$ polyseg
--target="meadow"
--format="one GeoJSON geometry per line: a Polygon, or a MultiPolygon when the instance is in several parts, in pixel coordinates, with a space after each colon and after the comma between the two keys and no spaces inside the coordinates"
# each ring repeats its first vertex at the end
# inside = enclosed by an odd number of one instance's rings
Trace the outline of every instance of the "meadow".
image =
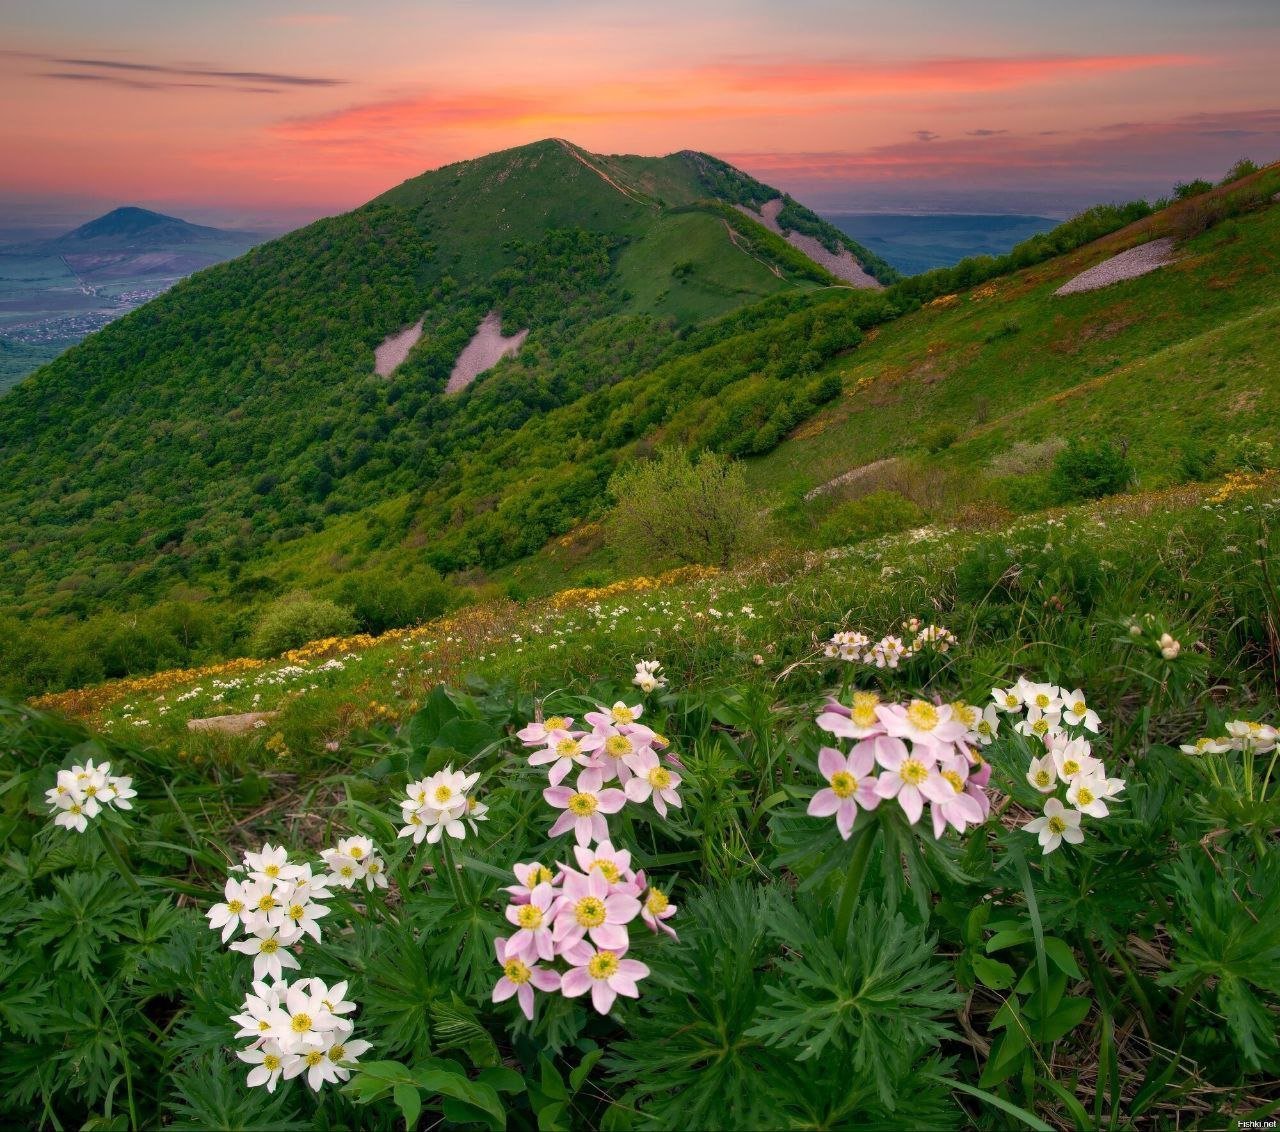
{"type": "Polygon", "coordinates": [[[11,1123],[102,1128],[747,1128],[1216,1128],[1277,1112],[1280,874],[1275,851],[1278,591],[1272,533],[1280,487],[1271,472],[1217,479],[982,524],[936,524],[827,551],[783,551],[726,571],[704,568],[468,608],[411,630],[317,642],[286,655],[137,678],[0,707],[0,745],[12,754],[0,798],[6,871],[0,929],[0,1111],[11,1123]],[[244,712],[272,713],[242,735],[189,731],[188,720],[244,712]]]}

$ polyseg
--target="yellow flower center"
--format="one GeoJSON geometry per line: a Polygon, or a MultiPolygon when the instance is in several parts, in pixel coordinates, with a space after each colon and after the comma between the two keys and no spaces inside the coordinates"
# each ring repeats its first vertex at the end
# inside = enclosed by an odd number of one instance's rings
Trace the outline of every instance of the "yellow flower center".
{"type": "Polygon", "coordinates": [[[1080,764],[1075,759],[1068,759],[1063,762],[1062,771],[1065,776],[1073,776],[1079,772],[1081,768],[1080,764]]]}
{"type": "Polygon", "coordinates": [[[437,804],[443,804],[449,801],[453,796],[453,790],[447,785],[441,784],[436,787],[434,793],[434,798],[437,804]]]}
{"type": "Polygon", "coordinates": [[[579,925],[589,928],[603,925],[606,918],[606,910],[603,901],[598,898],[587,896],[578,901],[575,910],[575,917],[579,925]]]}
{"type": "Polygon", "coordinates": [[[989,736],[993,733],[991,724],[986,719],[982,719],[977,724],[976,729],[979,734],[983,736],[989,736]]]}
{"type": "Polygon", "coordinates": [[[1064,819],[1059,816],[1051,816],[1047,822],[1047,827],[1051,833],[1059,836],[1067,830],[1067,825],[1064,819]]]}
{"type": "Polygon", "coordinates": [[[571,758],[579,753],[580,744],[578,740],[571,738],[566,738],[559,741],[556,746],[556,752],[558,756],[571,758]]]}
{"type": "Polygon", "coordinates": [[[299,1034],[309,1032],[312,1026],[312,1020],[308,1014],[304,1013],[300,1013],[293,1016],[291,1023],[291,1027],[292,1031],[299,1034]]]}
{"type": "Polygon", "coordinates": [[[258,1029],[260,1033],[267,1032],[270,1028],[270,1024],[265,1018],[258,1021],[258,1029]]]}
{"type": "Polygon", "coordinates": [[[1048,720],[1042,717],[1032,724],[1032,731],[1039,736],[1043,736],[1049,730],[1049,724],[1048,720]]]}
{"type": "Polygon", "coordinates": [[[568,721],[566,717],[556,716],[552,716],[547,719],[544,724],[544,729],[548,731],[564,729],[567,725],[568,721]]]}
{"type": "Polygon", "coordinates": [[[854,794],[858,785],[856,777],[847,771],[837,771],[831,776],[830,787],[837,797],[842,799],[847,798],[854,794]]]}
{"type": "Polygon", "coordinates": [[[567,808],[577,816],[591,816],[598,807],[598,800],[590,793],[574,793],[568,801],[567,808]]]}
{"type": "Polygon", "coordinates": [[[504,963],[503,968],[506,978],[517,985],[526,983],[530,980],[532,972],[528,966],[518,958],[511,958],[504,963]]]}
{"type": "Polygon", "coordinates": [[[651,769],[648,773],[648,780],[655,789],[664,789],[670,786],[671,782],[671,774],[664,768],[659,766],[651,769]]]}
{"type": "Polygon", "coordinates": [[[98,789],[95,785],[91,785],[85,788],[85,794],[90,797],[96,796],[98,789]]]}
{"type": "Polygon", "coordinates": [[[354,860],[359,860],[363,858],[364,854],[364,850],[359,846],[352,846],[349,851],[349,856],[354,860]]]}
{"type": "Polygon", "coordinates": [[[1072,708],[1073,713],[1080,715],[1086,714],[1087,706],[1083,700],[1078,700],[1073,703],[1072,708]]]}
{"type": "Polygon", "coordinates": [[[621,878],[621,870],[611,861],[599,859],[592,862],[591,868],[597,870],[611,883],[617,883],[621,878]]]}
{"type": "Polygon", "coordinates": [[[517,914],[518,923],[523,928],[533,930],[541,926],[544,918],[542,910],[531,904],[521,906],[517,914]]]}
{"type": "Polygon", "coordinates": [[[1077,803],[1081,806],[1086,806],[1092,803],[1095,799],[1093,792],[1086,787],[1080,787],[1077,792],[1077,803]]]}
{"type": "Polygon", "coordinates": [[[856,726],[865,728],[873,726],[878,719],[873,705],[855,705],[851,710],[851,717],[856,726]]]}
{"type": "Polygon", "coordinates": [[[929,771],[925,764],[916,759],[908,757],[901,764],[898,771],[900,777],[904,783],[914,786],[918,786],[927,780],[929,771]]]}
{"type": "Polygon", "coordinates": [[[343,865],[339,871],[340,875],[346,878],[351,878],[354,874],[354,870],[352,866],[348,865],[343,865]]]}
{"type": "Polygon", "coordinates": [[[1006,693],[1005,698],[1005,706],[1009,708],[1016,708],[1019,704],[1018,697],[1013,693],[1006,693]]]}
{"type": "Polygon", "coordinates": [[[82,806],[76,803],[69,807],[69,812],[75,815],[78,815],[82,813],[82,806]]]}
{"type": "Polygon", "coordinates": [[[854,691],[852,699],[852,706],[856,709],[864,709],[868,708],[873,709],[879,704],[880,700],[878,693],[866,691],[854,691]]]}
{"type": "Polygon", "coordinates": [[[955,702],[951,704],[953,717],[963,723],[966,727],[971,725],[977,717],[977,711],[973,707],[962,702],[955,702]]]}
{"type": "Polygon", "coordinates": [[[272,938],[263,939],[260,945],[260,953],[269,955],[274,953],[279,950],[280,945],[278,939],[271,937],[272,938]]]}
{"type": "Polygon", "coordinates": [[[951,784],[957,793],[963,792],[964,788],[964,781],[957,772],[950,770],[944,770],[940,772],[943,778],[951,784]]]}
{"type": "Polygon", "coordinates": [[[1049,786],[1052,782],[1052,776],[1048,771],[1042,767],[1035,773],[1035,782],[1037,786],[1042,787],[1049,786]]]}
{"type": "Polygon", "coordinates": [[[634,721],[634,716],[631,709],[621,704],[617,704],[611,710],[611,715],[615,724],[627,724],[634,721]]]}
{"type": "Polygon", "coordinates": [[[937,727],[940,720],[939,713],[933,705],[921,700],[913,700],[907,711],[907,717],[916,728],[926,731],[930,731],[937,727]]]}
{"type": "Polygon", "coordinates": [[[592,978],[600,980],[606,979],[617,972],[619,966],[618,957],[611,951],[601,951],[590,959],[587,966],[588,972],[592,978]]]}
{"type": "Polygon", "coordinates": [[[308,1067],[313,1067],[321,1063],[325,1057],[325,1052],[322,1050],[310,1050],[305,1055],[304,1059],[308,1067]]]}
{"type": "Polygon", "coordinates": [[[259,899],[257,903],[257,907],[260,912],[269,912],[277,906],[277,902],[273,894],[268,892],[263,894],[259,899]]]}
{"type": "Polygon", "coordinates": [[[281,1059],[278,1055],[272,1054],[266,1054],[263,1058],[262,1065],[270,1071],[274,1073],[281,1068],[281,1059]]]}
{"type": "Polygon", "coordinates": [[[646,906],[649,912],[656,915],[666,910],[669,905],[669,899],[660,891],[655,888],[651,888],[646,902],[646,906]]]}
{"type": "Polygon", "coordinates": [[[302,919],[306,913],[306,908],[303,904],[294,903],[289,907],[288,914],[290,918],[296,922],[302,919]]]}
{"type": "Polygon", "coordinates": [[[378,875],[381,870],[381,862],[375,860],[370,862],[367,868],[368,873],[372,875],[378,875]]]}
{"type": "Polygon", "coordinates": [[[631,753],[634,749],[634,744],[626,735],[612,735],[607,738],[604,748],[606,754],[614,758],[620,758],[631,753]]]}
{"type": "Polygon", "coordinates": [[[1034,701],[1037,707],[1042,710],[1047,709],[1051,702],[1051,698],[1045,693],[1041,692],[1036,695],[1034,701]]]}
{"type": "Polygon", "coordinates": [[[262,870],[266,876],[273,878],[278,878],[280,874],[280,866],[275,864],[270,864],[265,866],[262,870]]]}
{"type": "Polygon", "coordinates": [[[330,1060],[335,1063],[341,1061],[345,1056],[345,1047],[340,1044],[335,1044],[328,1049],[327,1055],[330,1060]]]}
{"type": "Polygon", "coordinates": [[[529,886],[532,887],[541,883],[551,883],[554,878],[552,872],[546,867],[539,864],[535,864],[531,866],[529,874],[529,886]]]}

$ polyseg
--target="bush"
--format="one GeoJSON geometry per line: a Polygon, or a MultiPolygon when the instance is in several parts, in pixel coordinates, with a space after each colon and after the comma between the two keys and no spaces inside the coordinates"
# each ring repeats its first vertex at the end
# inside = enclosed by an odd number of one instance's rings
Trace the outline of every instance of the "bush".
{"type": "Polygon", "coordinates": [[[314,640],[355,633],[358,624],[351,612],[326,599],[317,599],[302,591],[284,596],[267,606],[255,627],[250,644],[252,654],[262,657],[274,656],[314,640]]]}
{"type": "Polygon", "coordinates": [[[1105,439],[1091,443],[1078,440],[1071,443],[1056,457],[1049,476],[1049,490],[1053,502],[1063,504],[1098,498],[1122,492],[1132,484],[1135,474],[1133,465],[1124,452],[1111,441],[1105,439]]]}
{"type": "Polygon", "coordinates": [[[1211,191],[1214,186],[1206,180],[1198,179],[1189,182],[1182,182],[1175,185],[1173,193],[1176,200],[1187,200],[1211,191]]]}
{"type": "Polygon", "coordinates": [[[438,572],[425,565],[410,572],[398,575],[387,572],[362,571],[348,575],[339,585],[337,593],[342,605],[350,609],[361,631],[373,634],[382,633],[388,629],[410,626],[441,615],[456,604],[455,592],[440,576],[438,572]]]}
{"type": "Polygon", "coordinates": [[[943,423],[933,427],[924,434],[923,441],[928,453],[935,454],[949,448],[958,439],[959,431],[953,424],[943,423]]]}
{"type": "Polygon", "coordinates": [[[1241,157],[1228,171],[1220,183],[1222,185],[1227,185],[1257,173],[1260,168],[1254,161],[1246,157],[1241,157]]]}
{"type": "Polygon", "coordinates": [[[620,560],[646,572],[667,563],[716,565],[723,568],[764,545],[767,525],[758,497],[747,485],[741,466],[715,453],[704,452],[695,462],[682,447],[662,448],[655,460],[623,466],[610,481],[610,491],[617,501],[606,523],[606,539],[620,560]]]}
{"type": "Polygon", "coordinates": [[[828,547],[846,545],[862,540],[919,526],[924,522],[925,514],[918,505],[894,491],[877,491],[859,499],[839,504],[819,526],[818,537],[821,546],[828,547]]]}

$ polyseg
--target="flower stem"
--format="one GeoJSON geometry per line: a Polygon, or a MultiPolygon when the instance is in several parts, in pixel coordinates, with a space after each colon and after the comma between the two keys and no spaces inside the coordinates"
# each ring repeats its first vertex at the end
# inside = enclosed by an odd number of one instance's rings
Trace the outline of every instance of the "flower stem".
{"type": "Polygon", "coordinates": [[[121,875],[135,891],[140,891],[140,886],[132,870],[125,859],[122,852],[112,836],[103,823],[97,823],[96,827],[107,854],[112,860],[121,875]]]}
{"type": "Polygon", "coordinates": [[[440,841],[442,856],[442,867],[448,875],[448,882],[453,893],[455,901],[460,909],[467,903],[461,888],[457,870],[455,866],[452,851],[449,844],[449,838],[447,833],[443,833],[440,841]]]}
{"type": "Polygon", "coordinates": [[[858,833],[851,855],[849,866],[836,916],[835,929],[836,939],[842,943],[846,939],[850,922],[865,875],[880,823],[872,821],[858,833]]]}

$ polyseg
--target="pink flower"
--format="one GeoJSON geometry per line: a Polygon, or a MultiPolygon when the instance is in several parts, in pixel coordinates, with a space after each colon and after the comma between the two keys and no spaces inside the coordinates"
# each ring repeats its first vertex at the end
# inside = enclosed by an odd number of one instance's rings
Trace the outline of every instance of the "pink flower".
{"type": "Polygon", "coordinates": [[[537,862],[527,864],[519,863],[513,866],[513,871],[519,883],[505,888],[510,895],[512,904],[524,904],[529,902],[533,891],[540,884],[554,884],[556,880],[555,876],[549,869],[537,862]]]}
{"type": "Polygon", "coordinates": [[[938,706],[921,699],[915,699],[906,707],[899,705],[881,705],[875,709],[889,735],[909,740],[914,744],[947,748],[963,742],[967,729],[963,722],[953,718],[952,708],[947,705],[938,706]]]}
{"type": "Polygon", "coordinates": [[[587,935],[598,946],[622,952],[628,946],[629,936],[625,925],[641,913],[640,901],[626,889],[616,890],[598,870],[587,876],[567,870],[560,900],[556,907],[552,933],[556,946],[564,954],[587,935]]]}
{"type": "Polygon", "coordinates": [[[573,966],[561,979],[561,993],[570,998],[579,996],[590,990],[594,1008],[601,1014],[607,1014],[618,995],[634,998],[639,996],[637,981],[649,975],[649,968],[641,962],[623,958],[621,950],[595,950],[583,942],[565,956],[573,966]]]}
{"type": "Polygon", "coordinates": [[[528,903],[508,905],[505,918],[519,929],[507,941],[507,955],[531,961],[539,958],[549,961],[556,957],[551,928],[557,894],[549,883],[541,883],[534,888],[528,903]]]}
{"type": "Polygon", "coordinates": [[[827,789],[819,790],[811,800],[807,812],[812,816],[824,817],[835,814],[840,835],[846,840],[850,837],[858,809],[874,810],[882,799],[876,791],[877,780],[872,774],[875,763],[873,741],[865,741],[857,744],[847,757],[834,748],[824,747],[820,749],[818,764],[820,771],[829,784],[827,789]]]}
{"type": "Polygon", "coordinates": [[[552,786],[558,786],[575,764],[584,767],[592,765],[593,761],[589,750],[584,749],[582,741],[585,733],[559,729],[548,733],[545,747],[530,755],[528,761],[531,766],[551,764],[547,775],[552,786]]]}
{"type": "Polygon", "coordinates": [[[667,805],[682,809],[682,803],[676,791],[682,780],[681,776],[662,766],[656,754],[647,749],[626,759],[625,763],[636,775],[624,784],[626,797],[632,802],[641,803],[651,798],[655,808],[662,818],[667,816],[667,805]]]}
{"type": "Polygon", "coordinates": [[[885,727],[876,710],[879,705],[879,696],[874,692],[854,691],[852,705],[847,707],[834,699],[829,699],[823,712],[819,714],[816,721],[819,727],[839,737],[859,740],[885,733],[885,727]]]}
{"type": "Polygon", "coordinates": [[[594,849],[578,845],[574,845],[574,854],[580,870],[588,876],[596,869],[611,885],[625,889],[630,888],[634,890],[632,894],[638,896],[643,886],[637,886],[631,868],[631,852],[623,850],[615,850],[611,842],[606,840],[597,845],[594,849]]]}
{"type": "Polygon", "coordinates": [[[580,772],[575,790],[559,786],[546,788],[542,794],[549,805],[565,811],[552,826],[549,835],[555,837],[573,828],[578,845],[588,846],[593,841],[601,842],[608,838],[608,827],[603,815],[615,813],[625,805],[626,795],[620,789],[602,789],[603,773],[593,767],[580,772]]]}
{"type": "MultiPolygon", "coordinates": [[[[591,753],[593,757],[591,765],[599,768],[603,773],[603,781],[609,781],[616,777],[622,786],[632,778],[633,772],[629,764],[633,758],[651,749],[651,745],[656,737],[650,728],[639,726],[616,727],[606,723],[597,726],[593,732],[581,741],[582,751],[591,753]]],[[[588,719],[600,714],[590,713],[588,719]]]]}
{"type": "Polygon", "coordinates": [[[594,728],[610,726],[620,727],[632,724],[643,715],[643,704],[637,704],[631,707],[620,701],[616,701],[612,708],[605,711],[588,712],[583,719],[594,728]]]}
{"type": "Polygon", "coordinates": [[[910,751],[901,739],[889,737],[865,741],[874,745],[875,759],[886,771],[877,779],[876,790],[881,798],[896,798],[909,821],[914,824],[920,819],[925,801],[946,802],[954,793],[952,787],[939,774],[936,767],[937,751],[923,744],[910,751]]]}
{"type": "Polygon", "coordinates": [[[496,984],[492,993],[492,1001],[498,1003],[515,996],[522,1011],[531,1022],[533,1017],[534,987],[547,993],[561,989],[561,977],[557,972],[541,967],[535,963],[531,965],[509,951],[507,939],[499,938],[494,941],[498,961],[503,967],[503,975],[496,984]]]}
{"type": "MultiPolygon", "coordinates": [[[[641,917],[645,924],[654,932],[661,931],[674,939],[679,939],[675,930],[663,922],[676,914],[677,906],[671,903],[666,895],[658,889],[650,887],[641,909],[641,917]]],[[[639,874],[643,884],[643,873],[639,874]]]]}
{"type": "Polygon", "coordinates": [[[549,735],[552,731],[569,729],[573,721],[570,717],[552,716],[543,721],[533,721],[516,733],[517,738],[526,746],[538,746],[546,743],[549,735]]]}
{"type": "Polygon", "coordinates": [[[938,773],[951,791],[944,801],[931,800],[930,810],[935,838],[940,838],[948,825],[954,827],[958,833],[963,833],[967,826],[979,824],[984,820],[985,814],[978,797],[967,789],[968,765],[966,760],[954,756],[944,759],[938,773]]]}

